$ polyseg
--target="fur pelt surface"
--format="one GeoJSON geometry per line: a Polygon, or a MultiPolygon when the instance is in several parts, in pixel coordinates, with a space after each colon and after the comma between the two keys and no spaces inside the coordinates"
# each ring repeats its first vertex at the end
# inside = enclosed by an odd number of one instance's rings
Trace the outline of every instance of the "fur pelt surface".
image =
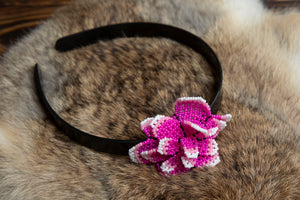
{"type": "Polygon", "coordinates": [[[59,9],[52,17],[19,41],[2,56],[0,65],[0,199],[204,199],[300,199],[300,30],[300,10],[286,10],[278,12],[268,10],[257,0],[97,0],[76,1],[65,7],[59,9]],[[209,168],[195,168],[189,172],[177,176],[163,177],[157,173],[155,166],[134,164],[127,156],[116,156],[92,151],[73,142],[61,133],[47,117],[38,100],[33,79],[33,68],[35,63],[39,63],[43,81],[43,86],[50,103],[65,120],[80,129],[99,136],[117,139],[136,139],[145,137],[140,128],[139,123],[146,118],[161,114],[169,116],[173,114],[173,104],[176,98],[184,96],[201,96],[209,100],[213,96],[212,87],[214,78],[210,67],[200,55],[177,43],[166,39],[154,38],[126,38],[102,42],[64,53],[57,52],[54,48],[55,41],[63,36],[100,26],[122,22],[136,22],[134,21],[157,22],[169,24],[186,29],[201,37],[214,49],[222,64],[224,77],[223,86],[223,98],[218,114],[232,113],[233,118],[217,138],[221,162],[217,166],[209,168]]]}

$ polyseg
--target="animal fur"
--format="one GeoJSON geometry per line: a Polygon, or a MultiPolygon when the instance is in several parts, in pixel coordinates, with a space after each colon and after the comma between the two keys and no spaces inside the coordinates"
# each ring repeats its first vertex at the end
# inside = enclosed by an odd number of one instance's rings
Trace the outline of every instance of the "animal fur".
{"type": "Polygon", "coordinates": [[[0,199],[202,199],[300,199],[300,51],[300,10],[288,10],[277,12],[268,10],[257,0],[91,0],[77,1],[60,9],[48,20],[10,48],[0,60],[0,199]],[[203,38],[216,52],[222,64],[224,72],[223,98],[219,113],[232,113],[233,119],[217,138],[221,162],[216,167],[200,169],[196,168],[182,175],[167,177],[160,176],[154,166],[133,164],[127,156],[116,156],[92,151],[73,142],[58,130],[47,117],[38,100],[33,81],[33,66],[38,62],[41,68],[44,90],[51,104],[64,119],[76,127],[99,136],[118,139],[135,139],[145,137],[139,126],[140,121],[158,114],[171,115],[173,111],[173,102],[180,96],[201,96],[207,99],[212,98],[214,77],[210,68],[200,55],[177,43],[166,39],[148,38],[117,39],[112,41],[101,42],[79,49],[64,53],[57,52],[54,48],[55,41],[60,37],[81,31],[109,24],[135,21],[149,21],[171,24],[188,30],[203,38]]]}

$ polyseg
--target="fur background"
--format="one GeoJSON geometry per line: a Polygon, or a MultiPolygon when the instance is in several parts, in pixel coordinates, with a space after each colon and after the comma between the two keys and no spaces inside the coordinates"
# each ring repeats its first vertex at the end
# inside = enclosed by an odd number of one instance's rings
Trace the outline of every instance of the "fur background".
{"type": "Polygon", "coordinates": [[[300,37],[300,10],[288,10],[277,12],[265,9],[259,0],[109,0],[87,0],[85,1],[74,1],[71,5],[61,8],[49,19],[31,33],[19,41],[2,56],[0,66],[0,199],[201,199],[300,199],[300,37]],[[194,169],[182,175],[169,177],[161,177],[154,166],[139,165],[132,163],[127,156],[116,156],[98,153],[76,144],[63,135],[47,118],[37,98],[33,81],[33,66],[38,62],[42,72],[44,90],[51,104],[64,119],[76,127],[99,136],[118,139],[133,139],[145,137],[139,126],[140,121],[158,114],[171,115],[175,99],[182,96],[202,96],[207,99],[211,99],[214,78],[210,68],[198,54],[170,40],[156,38],[152,39],[132,38],[102,42],[79,49],[64,53],[57,52],[54,48],[55,41],[63,36],[108,24],[134,21],[149,21],[171,24],[188,30],[203,38],[216,52],[222,64],[224,73],[223,98],[219,113],[232,113],[233,119],[217,138],[221,162],[216,167],[210,168],[194,169]]]}

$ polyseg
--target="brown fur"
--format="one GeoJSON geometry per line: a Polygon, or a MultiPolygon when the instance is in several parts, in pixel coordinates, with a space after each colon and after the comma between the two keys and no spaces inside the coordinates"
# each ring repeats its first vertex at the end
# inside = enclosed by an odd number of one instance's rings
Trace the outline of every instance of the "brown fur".
{"type": "Polygon", "coordinates": [[[0,199],[218,199],[300,199],[300,91],[299,82],[300,70],[299,66],[300,48],[300,14],[296,9],[278,13],[266,10],[255,1],[243,1],[259,8],[251,17],[251,6],[242,15],[236,7],[235,0],[202,0],[173,1],[139,0],[90,0],[75,2],[68,6],[60,9],[46,22],[20,41],[3,56],[0,63],[0,199]],[[118,139],[132,139],[145,137],[139,126],[140,120],[160,114],[169,115],[173,113],[173,102],[180,96],[202,96],[209,100],[213,94],[212,86],[214,79],[210,68],[200,55],[185,47],[167,39],[147,38],[117,39],[113,41],[103,42],[65,53],[58,53],[53,47],[57,38],[76,32],[108,24],[131,21],[150,21],[167,23],[187,29],[200,36],[211,45],[219,57],[224,71],[223,98],[219,113],[232,113],[233,119],[217,138],[222,163],[212,168],[195,169],[179,176],[163,177],[158,174],[154,166],[133,164],[128,157],[111,155],[95,152],[72,142],[59,131],[47,118],[37,98],[33,81],[33,67],[36,62],[41,66],[44,89],[49,100],[57,112],[73,125],[83,130],[100,136],[118,139]]]}

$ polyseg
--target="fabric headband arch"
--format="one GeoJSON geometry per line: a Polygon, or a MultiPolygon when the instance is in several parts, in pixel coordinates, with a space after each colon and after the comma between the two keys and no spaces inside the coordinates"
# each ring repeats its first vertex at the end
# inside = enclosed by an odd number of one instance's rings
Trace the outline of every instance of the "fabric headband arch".
{"type": "MultiPolygon", "coordinates": [[[[154,23],[122,23],[120,24],[110,25],[85,31],[61,38],[56,42],[55,49],[61,52],[64,52],[83,47],[97,42],[98,41],[112,40],[116,38],[145,37],[158,37],[167,38],[175,41],[192,49],[203,56],[213,69],[216,79],[216,91],[214,96],[210,102],[210,106],[215,113],[221,100],[222,74],[222,70],[221,65],[215,53],[202,39],[191,33],[179,28],[167,25],[154,23]]],[[[123,140],[103,138],[84,132],[74,127],[61,118],[54,110],[48,102],[43,91],[39,74],[38,64],[35,64],[34,76],[37,92],[40,100],[43,106],[56,125],[68,136],[73,140],[79,144],[100,152],[121,155],[128,155],[128,149],[146,140],[123,140]]]]}

